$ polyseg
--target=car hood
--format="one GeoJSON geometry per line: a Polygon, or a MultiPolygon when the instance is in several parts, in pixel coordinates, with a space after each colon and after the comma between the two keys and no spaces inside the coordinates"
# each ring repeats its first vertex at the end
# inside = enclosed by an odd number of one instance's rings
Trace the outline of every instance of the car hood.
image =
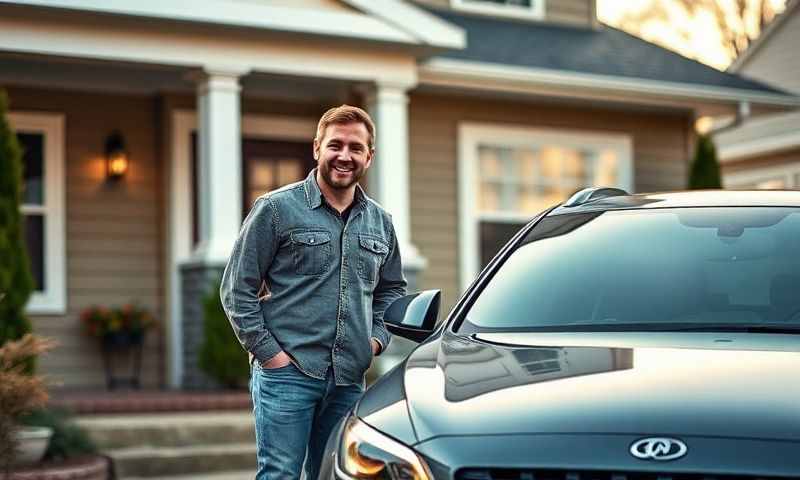
{"type": "Polygon", "coordinates": [[[441,337],[414,350],[405,365],[404,384],[409,414],[419,442],[440,436],[508,434],[609,434],[707,436],[800,441],[800,336],[783,335],[690,333],[633,335],[577,334],[485,334],[478,337],[462,337],[446,331],[441,337]]]}

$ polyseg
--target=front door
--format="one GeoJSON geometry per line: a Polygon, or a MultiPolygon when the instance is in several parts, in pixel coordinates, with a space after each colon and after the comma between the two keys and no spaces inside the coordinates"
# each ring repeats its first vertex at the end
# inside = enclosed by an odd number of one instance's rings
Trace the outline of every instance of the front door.
{"type": "MultiPolygon", "coordinates": [[[[246,217],[255,200],[265,193],[297,181],[303,180],[311,170],[317,165],[313,157],[311,141],[294,141],[268,140],[244,137],[242,141],[242,219],[246,217]]],[[[193,246],[199,242],[197,187],[193,191],[193,246]]],[[[197,185],[197,134],[192,133],[192,173],[194,185],[197,185]]]]}
{"type": "Polygon", "coordinates": [[[311,142],[305,141],[284,141],[244,138],[242,147],[243,173],[243,218],[246,216],[254,202],[259,196],[288,184],[303,180],[316,165],[313,155],[311,142]]]}

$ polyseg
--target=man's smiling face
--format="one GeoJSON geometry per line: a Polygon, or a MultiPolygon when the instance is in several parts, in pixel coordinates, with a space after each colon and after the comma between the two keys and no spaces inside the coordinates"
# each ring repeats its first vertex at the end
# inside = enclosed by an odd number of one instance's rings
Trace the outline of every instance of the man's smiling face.
{"type": "Polygon", "coordinates": [[[353,186],[361,179],[372,162],[373,152],[368,143],[369,134],[365,124],[358,122],[339,124],[332,124],[327,127],[321,140],[314,142],[314,156],[317,161],[322,180],[332,189],[347,189],[353,186]]]}

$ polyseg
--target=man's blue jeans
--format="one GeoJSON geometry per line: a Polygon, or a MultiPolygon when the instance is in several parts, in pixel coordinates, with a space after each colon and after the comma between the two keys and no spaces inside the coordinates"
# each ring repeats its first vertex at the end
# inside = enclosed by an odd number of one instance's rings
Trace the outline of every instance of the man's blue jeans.
{"type": "Polygon", "coordinates": [[[327,440],[336,424],[355,404],[363,393],[363,385],[336,386],[330,369],[324,381],[304,375],[291,363],[285,367],[274,369],[265,369],[255,360],[252,367],[250,385],[254,408],[258,466],[256,480],[299,479],[307,451],[307,459],[305,463],[306,479],[316,479],[327,440]]]}

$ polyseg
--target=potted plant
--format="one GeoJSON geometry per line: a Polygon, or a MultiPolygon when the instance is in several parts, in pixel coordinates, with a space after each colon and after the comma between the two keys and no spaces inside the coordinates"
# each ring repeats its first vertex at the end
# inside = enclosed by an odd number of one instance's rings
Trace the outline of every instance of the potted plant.
{"type": "Polygon", "coordinates": [[[48,397],[44,379],[40,376],[31,374],[27,371],[30,360],[53,347],[53,343],[28,333],[20,339],[9,341],[0,346],[0,464],[7,473],[12,466],[20,466],[38,462],[44,454],[53,429],[45,427],[23,427],[19,421],[22,416],[45,404],[48,397]]]}
{"type": "Polygon", "coordinates": [[[153,316],[145,309],[133,304],[127,304],[122,307],[116,308],[93,306],[83,311],[81,315],[81,319],[89,335],[100,338],[104,348],[115,350],[141,345],[146,331],[156,323],[153,316]]]}
{"type": "Polygon", "coordinates": [[[108,389],[112,390],[123,383],[140,389],[140,372],[142,347],[146,331],[155,325],[154,317],[145,309],[133,304],[127,304],[121,307],[113,308],[98,306],[89,307],[81,313],[81,320],[88,334],[99,339],[103,354],[108,389]],[[130,373],[120,376],[115,372],[120,369],[120,365],[130,373]]]}

